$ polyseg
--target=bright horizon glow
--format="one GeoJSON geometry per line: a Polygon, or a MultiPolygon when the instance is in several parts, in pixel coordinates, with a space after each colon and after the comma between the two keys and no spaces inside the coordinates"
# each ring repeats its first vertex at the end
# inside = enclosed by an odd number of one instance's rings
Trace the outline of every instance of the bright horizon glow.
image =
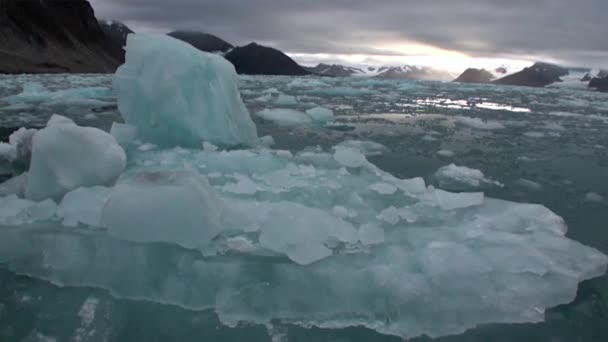
{"type": "Polygon", "coordinates": [[[525,60],[502,58],[488,58],[472,57],[464,55],[402,55],[398,56],[390,55],[342,54],[333,54],[319,53],[315,54],[305,53],[286,53],[292,58],[301,65],[310,66],[315,66],[320,63],[331,64],[339,64],[348,66],[359,67],[368,66],[373,67],[410,65],[431,67],[456,73],[459,73],[468,68],[480,68],[492,70],[504,65],[513,69],[513,71],[522,69],[533,64],[533,61],[525,60]]]}
{"type": "Polygon", "coordinates": [[[317,53],[288,53],[288,55],[301,64],[308,66],[314,66],[319,63],[348,65],[356,67],[367,66],[377,67],[391,65],[389,66],[410,65],[431,67],[455,73],[459,73],[468,68],[480,68],[492,70],[504,65],[519,70],[532,65],[533,61],[523,59],[475,57],[460,52],[417,42],[392,40],[378,42],[369,47],[378,51],[386,51],[388,54],[339,54],[317,53]]]}

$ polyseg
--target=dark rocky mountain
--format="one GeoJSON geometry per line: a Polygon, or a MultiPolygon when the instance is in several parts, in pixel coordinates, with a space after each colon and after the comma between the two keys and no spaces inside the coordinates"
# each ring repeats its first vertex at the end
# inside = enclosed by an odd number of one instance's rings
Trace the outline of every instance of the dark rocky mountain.
{"type": "Polygon", "coordinates": [[[94,11],[87,0],[0,0],[0,73],[60,73],[67,72],[90,73],[112,73],[119,66],[124,58],[124,51],[104,34],[95,18],[94,11]]]}
{"type": "Polygon", "coordinates": [[[124,24],[120,22],[108,20],[99,20],[99,24],[102,30],[105,34],[108,37],[117,45],[124,48],[126,45],[128,35],[134,33],[129,27],[124,24]]]}
{"type": "Polygon", "coordinates": [[[493,74],[488,71],[484,69],[469,68],[462,73],[458,78],[454,80],[454,82],[465,83],[489,83],[495,78],[493,74]]]}
{"type": "Polygon", "coordinates": [[[341,77],[349,77],[358,74],[365,74],[364,70],[357,68],[340,65],[335,64],[331,65],[325,64],[320,64],[315,67],[304,68],[314,74],[326,76],[341,77]]]}
{"type": "Polygon", "coordinates": [[[415,80],[451,80],[454,76],[445,71],[434,69],[429,67],[411,66],[383,67],[377,70],[379,74],[375,77],[381,78],[392,79],[415,80]]]}
{"type": "Polygon", "coordinates": [[[234,46],[227,42],[216,36],[210,34],[193,31],[174,31],[166,34],[174,38],[181,40],[190,44],[196,48],[202,51],[212,53],[226,53],[234,46]]]}
{"type": "Polygon", "coordinates": [[[540,62],[538,62],[533,65],[513,74],[494,81],[493,81],[494,84],[536,87],[544,87],[553,83],[562,81],[561,77],[569,74],[569,71],[565,68],[556,65],[540,62]]]}
{"type": "Polygon", "coordinates": [[[296,76],[309,75],[310,73],[288,56],[278,50],[271,48],[262,46],[255,43],[252,43],[243,47],[237,47],[233,49],[224,56],[227,59],[235,66],[236,70],[239,74],[260,75],[287,75],[296,76]]]}
{"type": "Polygon", "coordinates": [[[596,77],[590,80],[589,87],[589,88],[596,89],[599,91],[604,92],[608,92],[608,76],[605,76],[601,77],[596,77]]]}

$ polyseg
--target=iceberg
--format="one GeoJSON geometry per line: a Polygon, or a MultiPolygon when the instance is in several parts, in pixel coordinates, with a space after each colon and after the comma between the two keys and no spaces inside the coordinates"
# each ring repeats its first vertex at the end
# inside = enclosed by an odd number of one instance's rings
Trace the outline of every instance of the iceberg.
{"type": "Polygon", "coordinates": [[[127,44],[126,63],[118,69],[113,79],[113,87],[117,97],[119,110],[125,122],[137,128],[138,136],[141,140],[161,146],[199,146],[204,141],[219,145],[251,145],[257,141],[257,130],[240,96],[236,73],[232,64],[220,56],[203,52],[182,41],[163,35],[139,34],[129,35],[127,44]]]}
{"type": "Polygon", "coordinates": [[[55,114],[48,122],[46,127],[33,135],[32,142],[31,163],[25,186],[25,197],[30,200],[39,201],[49,198],[59,200],[68,192],[77,188],[102,185],[112,185],[122,173],[126,165],[126,156],[124,151],[110,134],[96,128],[79,126],[69,119],[55,114]]]}

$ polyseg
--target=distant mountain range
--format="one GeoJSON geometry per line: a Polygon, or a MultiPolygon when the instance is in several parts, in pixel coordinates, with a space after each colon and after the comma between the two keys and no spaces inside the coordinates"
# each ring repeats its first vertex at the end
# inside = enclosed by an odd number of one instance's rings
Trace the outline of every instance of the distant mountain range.
{"type": "MultiPolygon", "coordinates": [[[[112,73],[124,60],[124,49],[128,35],[135,32],[119,21],[96,19],[92,8],[87,0],[26,0],[0,0],[0,73],[112,73]]],[[[253,43],[238,48],[219,37],[202,32],[181,30],[167,33],[172,37],[188,43],[202,51],[220,54],[233,64],[239,74],[281,75],[302,76],[311,74],[332,77],[354,77],[359,76],[406,80],[451,80],[455,77],[449,72],[428,67],[407,65],[375,67],[320,64],[314,67],[304,67],[279,50],[253,43]]],[[[543,87],[562,81],[562,77],[582,73],[578,82],[589,82],[589,87],[601,91],[608,91],[608,72],[603,71],[595,72],[582,68],[566,68],[547,63],[538,62],[518,72],[512,72],[508,66],[500,66],[494,70],[468,69],[457,78],[455,82],[543,87]]]]}
{"type": "Polygon", "coordinates": [[[104,34],[94,15],[94,11],[88,2],[84,0],[58,1],[30,0],[0,0],[0,73],[111,73],[124,61],[124,51],[104,34]]]}

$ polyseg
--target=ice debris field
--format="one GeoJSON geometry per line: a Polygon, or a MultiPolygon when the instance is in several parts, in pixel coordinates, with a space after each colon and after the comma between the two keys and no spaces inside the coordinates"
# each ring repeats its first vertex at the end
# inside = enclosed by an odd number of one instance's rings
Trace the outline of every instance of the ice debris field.
{"type": "MultiPolygon", "coordinates": [[[[562,124],[535,123],[543,135],[529,133],[509,115],[511,107],[498,108],[501,116],[487,120],[463,115],[450,119],[444,110],[476,111],[475,104],[444,100],[413,100],[400,106],[413,111],[397,117],[388,97],[398,98],[399,86],[386,93],[375,89],[392,86],[383,80],[354,80],[351,85],[332,84],[343,80],[306,78],[270,80],[295,91],[293,96],[271,88],[260,88],[258,78],[238,78],[232,66],[220,57],[203,53],[172,38],[138,34],[129,36],[126,62],[111,79],[113,93],[83,77],[73,90],[53,90],[32,82],[2,99],[9,113],[39,106],[51,108],[61,102],[76,108],[105,108],[94,117],[48,113],[35,129],[19,129],[0,145],[0,168],[15,175],[0,186],[0,260],[8,270],[63,286],[85,286],[109,290],[114,296],[171,304],[194,310],[213,310],[225,326],[245,322],[269,325],[274,321],[310,327],[341,328],[359,326],[403,338],[453,335],[485,323],[519,323],[544,321],[546,309],[575,300],[579,282],[606,274],[607,256],[568,237],[566,222],[545,206],[489,198],[483,191],[506,186],[479,170],[447,162],[432,175],[432,179],[400,177],[378,167],[370,159],[387,153],[387,147],[377,142],[348,138],[314,148],[274,148],[273,130],[294,129],[296,133],[278,136],[283,143],[322,129],[328,136],[362,130],[348,112],[370,105],[358,96],[374,96],[380,105],[357,118],[367,120],[366,130],[401,133],[395,122],[417,121],[415,111],[432,106],[436,112],[421,120],[442,121],[438,127],[466,127],[469,137],[481,138],[508,129],[521,129],[521,139],[561,138],[574,116],[606,125],[606,115],[543,113],[563,120],[562,124]],[[96,126],[97,115],[111,117],[96,126]],[[330,101],[340,96],[340,105],[330,101]]],[[[441,133],[426,129],[416,135],[428,144],[441,140],[441,133]]],[[[458,154],[459,144],[434,148],[446,159],[458,154]]],[[[521,178],[513,182],[529,190],[533,181],[521,178]]],[[[601,204],[604,198],[593,192],[585,197],[601,204]]],[[[430,86],[424,91],[432,93],[443,85],[430,86]]],[[[408,84],[404,91],[426,85],[408,84]]]]}

